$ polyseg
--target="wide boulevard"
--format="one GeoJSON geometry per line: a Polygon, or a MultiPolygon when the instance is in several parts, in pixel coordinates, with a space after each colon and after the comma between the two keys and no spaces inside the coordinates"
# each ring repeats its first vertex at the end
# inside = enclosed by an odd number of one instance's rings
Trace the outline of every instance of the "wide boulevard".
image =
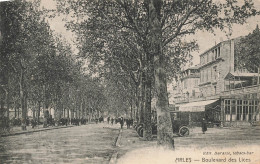
{"type": "Polygon", "coordinates": [[[92,124],[74,127],[58,129],[52,130],[12,136],[4,137],[0,137],[0,163],[107,163],[109,160],[112,154],[116,151],[113,145],[119,132],[119,125],[108,125],[105,123],[101,123],[97,124],[92,124]]]}

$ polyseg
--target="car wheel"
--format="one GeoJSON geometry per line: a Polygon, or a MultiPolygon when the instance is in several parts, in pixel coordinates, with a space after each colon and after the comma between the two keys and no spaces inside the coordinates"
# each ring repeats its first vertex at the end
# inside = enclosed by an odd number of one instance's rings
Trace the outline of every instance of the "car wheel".
{"type": "Polygon", "coordinates": [[[180,127],[179,132],[179,136],[188,136],[189,134],[189,128],[185,126],[181,126],[183,127],[180,127]]]}

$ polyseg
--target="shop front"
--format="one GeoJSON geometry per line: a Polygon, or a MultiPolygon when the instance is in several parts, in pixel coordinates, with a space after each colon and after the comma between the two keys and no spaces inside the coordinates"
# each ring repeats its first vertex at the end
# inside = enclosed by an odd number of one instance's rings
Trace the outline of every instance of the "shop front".
{"type": "Polygon", "coordinates": [[[220,123],[221,115],[220,100],[218,99],[213,99],[215,100],[200,101],[196,102],[192,102],[184,104],[177,104],[175,108],[175,111],[171,112],[174,119],[178,119],[187,120],[189,121],[189,125],[194,126],[201,126],[202,117],[203,118],[205,118],[211,126],[212,125],[217,125],[217,127],[220,123]]]}
{"type": "Polygon", "coordinates": [[[242,96],[235,96],[232,98],[227,98],[229,97],[223,98],[221,98],[221,103],[223,116],[223,125],[226,126],[236,126],[249,125],[252,123],[250,122],[259,121],[259,110],[258,105],[259,101],[257,98],[253,98],[242,96]]]}

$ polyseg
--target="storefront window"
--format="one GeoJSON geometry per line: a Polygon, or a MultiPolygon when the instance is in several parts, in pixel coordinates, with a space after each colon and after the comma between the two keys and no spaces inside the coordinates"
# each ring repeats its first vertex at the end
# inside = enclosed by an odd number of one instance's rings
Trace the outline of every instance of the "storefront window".
{"type": "Polygon", "coordinates": [[[242,117],[242,106],[237,106],[237,120],[240,121],[242,117]]]}
{"type": "Polygon", "coordinates": [[[253,110],[254,112],[254,101],[250,100],[249,101],[249,110],[248,121],[252,121],[253,117],[253,112],[254,114],[253,110]]]}
{"type": "Polygon", "coordinates": [[[253,121],[253,120],[257,121],[259,120],[259,116],[258,101],[252,100],[230,100],[226,99],[225,101],[224,99],[225,120],[226,121],[253,121]]]}
{"type": "Polygon", "coordinates": [[[230,106],[231,108],[230,104],[230,100],[226,100],[224,101],[225,105],[224,103],[225,109],[226,121],[230,121],[230,113],[231,115],[230,106]]]}
{"type": "MultiPolygon", "coordinates": [[[[244,103],[243,106],[243,119],[244,121],[248,120],[247,115],[248,117],[248,108],[247,104],[244,103]]],[[[244,102],[245,102],[245,101],[244,100],[244,102]]]]}
{"type": "Polygon", "coordinates": [[[254,106],[254,112],[253,117],[255,121],[258,121],[259,119],[259,114],[258,101],[255,101],[254,106]]]}
{"type": "Polygon", "coordinates": [[[249,113],[248,120],[251,121],[252,120],[252,116],[253,112],[251,111],[253,111],[253,107],[251,106],[249,106],[249,113]]]}
{"type": "Polygon", "coordinates": [[[242,117],[242,100],[237,100],[237,121],[240,121],[242,117]]]}
{"type": "Polygon", "coordinates": [[[232,101],[231,106],[231,120],[234,121],[236,120],[236,100],[232,100],[231,103],[232,101]]]}

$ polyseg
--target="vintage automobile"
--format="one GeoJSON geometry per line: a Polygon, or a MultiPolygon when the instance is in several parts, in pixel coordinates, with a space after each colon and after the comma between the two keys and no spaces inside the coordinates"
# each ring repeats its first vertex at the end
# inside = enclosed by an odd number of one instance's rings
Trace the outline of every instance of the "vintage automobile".
{"type": "MultiPolygon", "coordinates": [[[[178,135],[179,136],[188,136],[190,131],[188,127],[189,123],[187,116],[184,115],[186,114],[179,112],[173,112],[175,113],[171,113],[171,119],[172,123],[173,133],[178,135]]],[[[137,132],[140,137],[143,137],[143,124],[137,124],[136,123],[135,128],[137,132]]],[[[157,125],[156,120],[152,122],[152,134],[155,135],[157,134],[157,125]]]]}
{"type": "Polygon", "coordinates": [[[178,111],[175,111],[171,113],[171,117],[172,123],[173,133],[174,133],[180,136],[188,136],[189,134],[189,127],[188,129],[189,121],[189,115],[188,117],[187,113],[178,111]]]}

